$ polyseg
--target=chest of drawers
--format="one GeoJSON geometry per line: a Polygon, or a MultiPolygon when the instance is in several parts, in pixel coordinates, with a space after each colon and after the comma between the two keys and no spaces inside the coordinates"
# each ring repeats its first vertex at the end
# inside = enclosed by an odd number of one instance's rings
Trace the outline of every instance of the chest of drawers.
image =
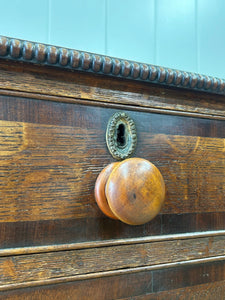
{"type": "Polygon", "coordinates": [[[0,298],[5,299],[225,299],[225,95],[225,82],[219,79],[67,49],[33,43],[2,37],[0,41],[0,298]],[[104,167],[115,160],[108,150],[105,137],[108,120],[117,112],[126,112],[135,123],[137,132],[137,146],[132,156],[148,159],[157,166],[164,178],[166,189],[165,203],[160,213],[151,221],[143,225],[131,226],[104,216],[98,207],[94,198],[94,187],[97,176],[104,167]]]}

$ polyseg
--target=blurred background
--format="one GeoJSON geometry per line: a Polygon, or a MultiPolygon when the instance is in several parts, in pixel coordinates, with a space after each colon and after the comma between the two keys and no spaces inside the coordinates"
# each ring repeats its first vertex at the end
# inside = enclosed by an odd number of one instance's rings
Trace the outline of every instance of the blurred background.
{"type": "Polygon", "coordinates": [[[24,0],[16,0],[6,1],[0,0],[1,7],[0,30],[1,35],[50,44],[112,56],[172,68],[225,78],[225,0],[219,0],[40,0],[36,1],[24,0]]]}

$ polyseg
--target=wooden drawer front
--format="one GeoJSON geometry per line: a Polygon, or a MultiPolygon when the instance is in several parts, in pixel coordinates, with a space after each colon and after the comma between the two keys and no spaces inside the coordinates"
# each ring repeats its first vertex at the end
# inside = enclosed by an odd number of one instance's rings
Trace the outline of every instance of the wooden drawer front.
{"type": "Polygon", "coordinates": [[[143,64],[119,60],[81,52],[0,37],[0,299],[176,299],[225,299],[225,200],[225,129],[224,80],[143,64]],[[97,176],[106,165],[114,161],[107,148],[105,137],[107,124],[111,116],[118,111],[126,112],[135,122],[137,130],[137,146],[133,156],[147,159],[156,165],[163,175],[166,185],[166,201],[159,215],[146,225],[132,226],[105,217],[98,208],[94,198],[94,187],[97,176]]]}
{"type": "Polygon", "coordinates": [[[194,231],[223,229],[225,224],[225,169],[224,146],[225,140],[224,121],[146,112],[124,109],[136,123],[138,139],[136,151],[134,156],[146,158],[155,164],[161,172],[165,180],[167,191],[166,201],[160,215],[146,225],[132,227],[104,217],[95,203],[93,191],[96,178],[102,168],[114,160],[109,153],[105,141],[105,133],[108,120],[117,109],[77,104],[72,104],[7,96],[0,96],[0,214],[1,248],[5,248],[95,241],[194,231]]]}
{"type": "Polygon", "coordinates": [[[224,299],[225,293],[225,275],[224,271],[225,265],[225,261],[211,263],[210,262],[203,264],[183,265],[161,269],[147,269],[127,271],[125,270],[112,274],[107,274],[90,275],[75,281],[50,285],[5,291],[0,294],[0,299],[23,299],[27,300],[32,299],[73,299],[77,300],[82,299],[94,299],[98,300],[119,299],[155,300],[176,299],[224,299]]]}

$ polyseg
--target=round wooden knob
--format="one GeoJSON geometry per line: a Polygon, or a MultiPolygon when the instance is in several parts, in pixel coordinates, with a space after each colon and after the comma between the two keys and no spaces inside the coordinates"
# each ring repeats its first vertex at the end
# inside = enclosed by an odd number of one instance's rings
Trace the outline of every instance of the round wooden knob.
{"type": "Polygon", "coordinates": [[[95,198],[98,205],[104,214],[113,219],[118,219],[125,223],[132,225],[138,225],[146,223],[153,219],[159,212],[164,202],[165,196],[165,186],[163,178],[157,167],[147,160],[140,158],[131,158],[123,161],[110,164],[100,173],[96,181],[95,188],[95,198]]]}

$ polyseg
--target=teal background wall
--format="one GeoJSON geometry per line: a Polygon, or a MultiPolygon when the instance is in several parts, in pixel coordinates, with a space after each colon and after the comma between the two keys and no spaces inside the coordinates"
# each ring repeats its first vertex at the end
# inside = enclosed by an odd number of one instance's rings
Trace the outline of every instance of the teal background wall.
{"type": "Polygon", "coordinates": [[[138,61],[225,78],[225,0],[219,0],[40,0],[36,1],[24,0],[16,0],[6,1],[0,0],[1,7],[0,30],[0,35],[2,35],[57,45],[138,61]]]}

